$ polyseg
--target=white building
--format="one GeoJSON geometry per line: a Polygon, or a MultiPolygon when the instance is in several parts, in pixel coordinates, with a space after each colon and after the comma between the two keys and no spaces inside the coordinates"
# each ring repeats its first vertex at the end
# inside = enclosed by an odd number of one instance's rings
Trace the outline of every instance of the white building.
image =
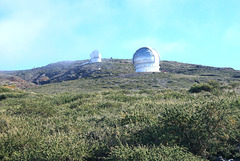
{"type": "Polygon", "coordinates": [[[90,58],[90,63],[92,63],[101,62],[102,60],[101,59],[101,55],[99,51],[97,50],[93,51],[90,55],[91,59],[90,58]]]}
{"type": "Polygon", "coordinates": [[[133,56],[133,63],[135,67],[135,71],[138,72],[160,72],[160,65],[159,67],[160,61],[160,57],[158,53],[155,49],[148,47],[143,47],[139,49],[138,49],[133,56]]]}

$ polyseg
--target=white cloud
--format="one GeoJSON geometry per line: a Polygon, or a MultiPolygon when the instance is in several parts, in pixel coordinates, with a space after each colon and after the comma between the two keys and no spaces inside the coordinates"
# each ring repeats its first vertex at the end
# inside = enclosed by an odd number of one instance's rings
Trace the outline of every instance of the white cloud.
{"type": "Polygon", "coordinates": [[[13,18],[13,19],[0,22],[0,53],[5,54],[18,53],[18,54],[22,52],[28,51],[30,46],[35,39],[40,35],[42,30],[44,29],[46,25],[46,21],[44,20],[31,19],[27,20],[26,18],[23,22],[22,20],[13,18]]]}
{"type": "Polygon", "coordinates": [[[189,45],[185,42],[181,40],[177,41],[169,42],[165,42],[160,40],[156,38],[141,38],[143,39],[132,40],[128,42],[124,45],[126,49],[130,50],[133,54],[138,48],[142,47],[147,46],[151,47],[155,49],[159,52],[160,56],[164,58],[162,59],[166,59],[166,57],[173,57],[174,55],[181,54],[185,52],[188,46],[189,45]]]}
{"type": "Polygon", "coordinates": [[[223,37],[224,42],[232,45],[238,45],[239,47],[240,41],[240,24],[236,24],[228,28],[226,32],[225,31],[224,39],[223,37]]]}
{"type": "Polygon", "coordinates": [[[181,53],[181,54],[185,52],[187,47],[188,47],[188,44],[182,41],[175,41],[177,42],[162,43],[161,44],[159,48],[163,49],[162,50],[163,55],[164,55],[168,56],[166,55],[171,54],[181,53]]]}
{"type": "Polygon", "coordinates": [[[22,3],[18,1],[9,1],[1,1],[1,7],[5,7],[5,16],[0,21],[0,55],[3,56],[13,58],[18,58],[25,55],[31,48],[31,46],[34,42],[42,33],[47,26],[48,20],[49,22],[49,17],[45,15],[45,13],[40,14],[42,10],[40,10],[41,7],[35,4],[31,3],[28,4],[29,1],[21,1],[22,3]]]}
{"type": "MultiPolygon", "coordinates": [[[[183,55],[189,57],[197,52],[206,53],[217,43],[221,43],[215,38],[222,34],[222,25],[205,17],[198,19],[202,16],[202,11],[199,15],[192,11],[192,6],[198,8],[198,5],[194,5],[188,0],[123,0],[119,1],[105,0],[43,0],[39,1],[27,0],[0,0],[0,70],[4,67],[4,63],[15,58],[15,63],[18,63],[20,68],[21,64],[26,62],[25,58],[27,57],[28,61],[39,62],[43,65],[57,61],[63,60],[86,59],[93,50],[98,49],[102,53],[103,57],[115,54],[122,58],[131,57],[130,53],[134,53],[139,47],[146,46],[150,46],[158,50],[163,59],[183,55]],[[206,40],[206,37],[216,39],[216,41],[206,40]],[[202,52],[204,48],[206,52],[202,52]]],[[[235,24],[226,31],[223,40],[226,43],[237,46],[240,44],[240,24],[235,24]]],[[[209,11],[203,15],[208,16],[209,11]]],[[[218,20],[222,22],[222,17],[218,20]]]]}
{"type": "MultiPolygon", "coordinates": [[[[122,29],[118,27],[115,15],[113,15],[123,11],[119,10],[115,11],[111,6],[112,1],[106,0],[95,0],[67,1],[63,0],[57,1],[40,0],[42,1],[22,0],[23,1],[15,0],[1,0],[0,5],[6,13],[4,19],[0,20],[0,55],[8,55],[8,57],[22,57],[28,54],[28,56],[40,53],[44,56],[44,53],[49,54],[49,52],[59,52],[63,47],[58,44],[62,44],[64,39],[69,43],[72,49],[68,51],[78,51],[77,48],[82,49],[88,46],[95,46],[90,43],[94,43],[98,47],[106,45],[108,41],[112,41],[115,36],[119,36],[118,31],[122,29]],[[103,37],[105,42],[101,42],[103,37]],[[84,34],[84,30],[86,30],[86,34],[84,34]]],[[[144,21],[155,21],[154,25],[157,27],[163,22],[159,20],[161,15],[159,15],[167,10],[166,5],[164,9],[160,4],[168,2],[165,0],[161,0],[161,3],[156,0],[141,0],[141,2],[134,0],[123,2],[134,11],[130,13],[134,13],[138,16],[144,16],[144,21]]],[[[129,18],[126,22],[130,22],[129,18]]]]}
{"type": "Polygon", "coordinates": [[[75,1],[61,0],[55,1],[43,0],[39,1],[25,0],[0,0],[0,57],[0,69],[5,68],[10,60],[12,64],[20,64],[27,61],[51,63],[53,61],[57,61],[67,59],[83,59],[88,58],[90,52],[97,48],[101,49],[113,40],[116,35],[119,28],[115,23],[114,15],[116,12],[111,6],[111,1],[107,0],[87,0],[75,1]]]}
{"type": "MultiPolygon", "coordinates": [[[[64,46],[57,46],[65,40],[67,45],[71,41],[77,45],[74,41],[80,39],[84,42],[85,35],[79,35],[78,30],[81,30],[82,24],[92,24],[94,29],[94,27],[99,28],[97,25],[99,21],[108,21],[111,12],[108,8],[106,1],[91,0],[73,1],[53,1],[43,0],[39,1],[25,0],[20,1],[18,0],[0,0],[0,9],[4,11],[3,16],[0,20],[0,55],[6,58],[22,57],[28,55],[28,56],[40,53],[40,52],[35,50],[38,49],[42,50],[41,54],[57,51],[64,46]],[[45,51],[49,49],[49,52],[45,51]]],[[[82,46],[85,44],[78,44],[78,46],[82,46]]],[[[81,33],[85,31],[81,31],[81,33]]]]}
{"type": "Polygon", "coordinates": [[[174,9],[177,5],[177,1],[165,0],[126,0],[125,2],[127,7],[129,11],[132,11],[130,17],[134,17],[132,19],[141,19],[142,21],[143,22],[150,25],[152,30],[156,31],[170,19],[169,16],[173,13],[174,9]]]}

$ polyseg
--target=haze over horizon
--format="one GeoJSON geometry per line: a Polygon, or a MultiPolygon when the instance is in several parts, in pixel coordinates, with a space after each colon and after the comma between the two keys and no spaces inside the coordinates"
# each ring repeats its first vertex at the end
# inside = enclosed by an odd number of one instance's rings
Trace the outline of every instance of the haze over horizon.
{"type": "Polygon", "coordinates": [[[15,70],[30,69],[34,67],[40,67],[48,64],[57,62],[89,59],[92,51],[98,49],[104,58],[131,59],[135,51],[139,48],[144,46],[148,46],[152,47],[158,51],[162,60],[174,61],[218,67],[230,67],[240,71],[240,0],[231,0],[227,1],[221,0],[202,1],[190,0],[123,0],[119,1],[103,0],[43,0],[39,1],[25,0],[0,0],[0,70],[15,70]]]}

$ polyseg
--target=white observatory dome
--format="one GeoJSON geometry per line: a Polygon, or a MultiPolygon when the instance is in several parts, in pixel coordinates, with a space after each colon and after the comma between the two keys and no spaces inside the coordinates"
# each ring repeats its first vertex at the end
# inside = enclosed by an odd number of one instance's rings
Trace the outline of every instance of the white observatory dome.
{"type": "Polygon", "coordinates": [[[135,71],[138,72],[159,72],[160,57],[157,51],[152,48],[148,47],[143,47],[139,49],[138,49],[133,56],[133,63],[135,67],[135,71]]]}
{"type": "Polygon", "coordinates": [[[94,51],[90,54],[91,59],[90,62],[91,63],[101,62],[101,55],[99,51],[98,50],[96,50],[94,51]]]}

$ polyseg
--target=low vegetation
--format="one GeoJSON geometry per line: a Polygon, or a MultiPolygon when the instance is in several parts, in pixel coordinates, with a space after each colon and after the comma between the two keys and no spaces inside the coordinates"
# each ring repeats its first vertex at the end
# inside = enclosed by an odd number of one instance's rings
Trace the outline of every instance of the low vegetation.
{"type": "MultiPolygon", "coordinates": [[[[42,84],[57,83],[65,81],[83,79],[99,79],[101,78],[114,80],[112,79],[126,78],[131,81],[129,78],[143,77],[145,77],[140,74],[135,74],[134,68],[132,64],[132,60],[128,59],[103,59],[102,63],[97,63],[81,65],[89,60],[77,61],[68,61],[55,63],[47,65],[42,67],[34,68],[29,70],[13,71],[6,72],[0,71],[0,73],[7,74],[19,77],[27,81],[32,82],[36,84],[42,84]]],[[[168,76],[169,72],[171,76],[180,76],[184,79],[188,79],[194,77],[195,82],[200,82],[207,79],[207,80],[228,81],[234,81],[239,80],[240,76],[240,72],[235,70],[231,68],[219,68],[192,64],[188,64],[171,61],[161,61],[161,71],[168,76]]],[[[166,81],[173,81],[170,85],[175,85],[179,80],[174,79],[169,79],[166,81]]],[[[158,82],[164,85],[167,83],[165,82],[158,82]]],[[[156,72],[155,75],[159,75],[156,72]]],[[[0,82],[1,80],[1,74],[0,76],[0,82]]],[[[155,78],[158,76],[152,76],[155,78]]]]}
{"type": "Polygon", "coordinates": [[[189,92],[194,93],[198,93],[202,91],[210,92],[214,90],[218,90],[220,88],[220,84],[216,81],[210,80],[212,81],[208,81],[207,83],[198,83],[200,84],[195,83],[189,90],[189,92]]]}
{"type": "Polygon", "coordinates": [[[134,160],[138,161],[145,160],[213,160],[217,157],[240,160],[240,72],[229,68],[219,68],[165,61],[161,61],[161,73],[135,73],[131,60],[121,59],[104,59],[102,63],[80,65],[86,61],[63,62],[52,64],[42,67],[23,71],[1,72],[0,79],[0,160],[134,160]],[[42,85],[33,85],[33,83],[42,85]]]}
{"type": "MultiPolygon", "coordinates": [[[[219,156],[230,159],[231,158],[235,159],[240,158],[239,148],[240,140],[240,105],[239,82],[228,82],[207,81],[197,84],[192,83],[184,88],[171,89],[160,87],[152,87],[146,88],[147,84],[139,82],[139,87],[128,88],[132,84],[116,83],[122,80],[88,79],[82,79],[86,81],[79,86],[76,85],[81,81],[72,81],[42,86],[28,91],[13,89],[2,86],[0,88],[0,160],[213,160],[219,156]],[[89,89],[94,81],[98,86],[89,89]],[[108,88],[102,88],[107,87],[106,83],[110,83],[108,88]],[[74,86],[69,85],[76,83],[74,86]],[[205,86],[209,87],[209,91],[205,86]]],[[[151,74],[149,80],[154,82],[161,74],[151,74]]],[[[167,77],[173,77],[175,76],[167,73],[167,77]]],[[[141,76],[143,79],[146,75],[141,76]]],[[[133,79],[132,82],[137,81],[133,79]]]]}

